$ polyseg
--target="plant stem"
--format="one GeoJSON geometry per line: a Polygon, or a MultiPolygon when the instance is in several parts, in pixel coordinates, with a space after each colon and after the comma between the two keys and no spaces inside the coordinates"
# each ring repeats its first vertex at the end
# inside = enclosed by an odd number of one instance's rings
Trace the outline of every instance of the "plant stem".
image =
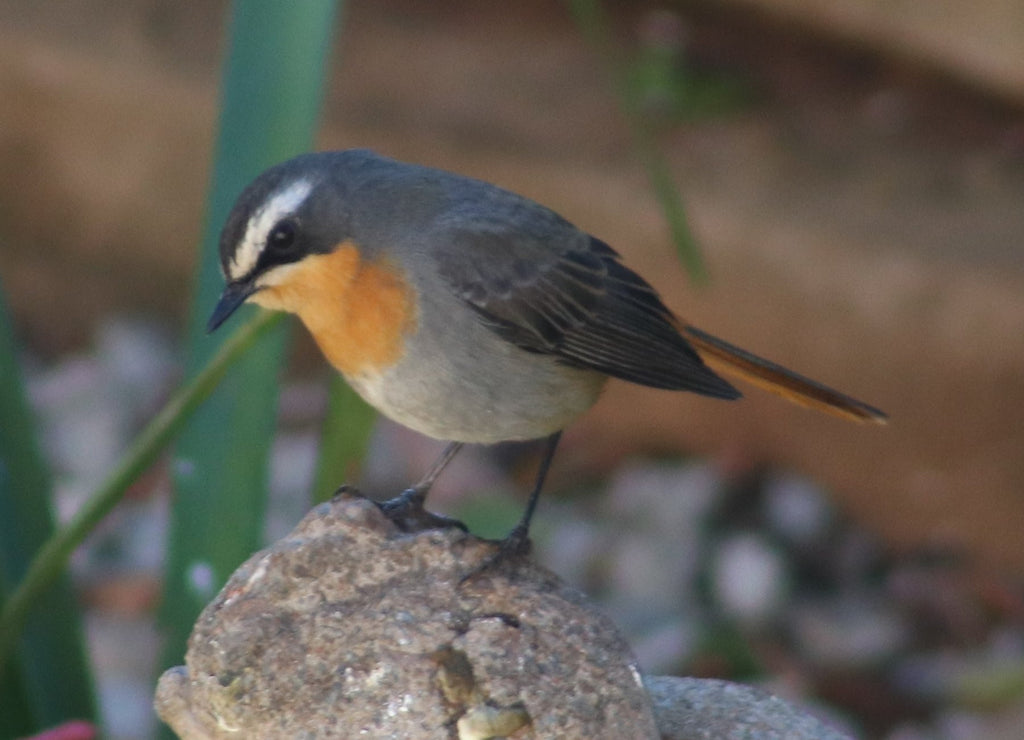
{"type": "Polygon", "coordinates": [[[86,501],[65,526],[57,531],[42,547],[32,561],[24,577],[0,612],[0,675],[2,675],[7,658],[23,627],[33,605],[39,597],[62,573],[72,552],[121,499],[127,489],[155,460],[188,418],[219,383],[231,365],[284,317],[280,314],[262,312],[232,335],[203,369],[186,385],[177,391],[156,416],[144,429],[109,476],[86,501]]]}
{"type": "Polygon", "coordinates": [[[706,283],[708,276],[700,249],[693,236],[679,190],[667,161],[660,151],[625,71],[626,67],[615,41],[607,14],[600,0],[568,0],[569,9],[582,33],[595,52],[605,59],[627,122],[634,148],[645,169],[652,189],[663,211],[677,252],[693,282],[699,285],[706,283]]]}

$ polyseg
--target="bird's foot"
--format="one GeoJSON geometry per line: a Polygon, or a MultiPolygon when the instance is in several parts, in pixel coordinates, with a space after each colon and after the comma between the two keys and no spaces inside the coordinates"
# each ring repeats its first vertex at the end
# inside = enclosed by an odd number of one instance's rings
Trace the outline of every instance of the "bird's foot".
{"type": "Polygon", "coordinates": [[[456,519],[426,511],[425,505],[426,492],[414,487],[405,490],[397,496],[385,501],[376,503],[381,512],[400,529],[405,532],[416,532],[431,529],[444,529],[454,527],[468,532],[466,525],[456,519]]]}
{"type": "Polygon", "coordinates": [[[528,528],[520,524],[511,530],[507,536],[499,542],[497,547],[493,552],[463,575],[459,581],[459,585],[463,585],[483,573],[487,572],[516,560],[527,557],[531,550],[531,543],[528,533],[528,528]]]}

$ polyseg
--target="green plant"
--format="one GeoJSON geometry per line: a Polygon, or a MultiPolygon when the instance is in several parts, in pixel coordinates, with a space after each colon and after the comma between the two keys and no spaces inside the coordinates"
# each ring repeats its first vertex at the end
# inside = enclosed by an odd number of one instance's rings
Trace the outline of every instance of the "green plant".
{"type": "Polygon", "coordinates": [[[640,89],[631,82],[629,69],[617,47],[606,12],[600,0],[567,0],[579,28],[594,50],[606,63],[632,136],[635,152],[645,169],[653,191],[662,209],[678,254],[692,281],[699,283],[707,281],[707,271],[699,248],[692,235],[683,203],[669,165],[658,149],[652,129],[644,114],[640,89]]]}
{"type": "MultiPolygon", "coordinates": [[[[287,344],[286,324],[281,323],[243,359],[186,426],[175,449],[172,467],[175,492],[163,602],[159,616],[166,635],[162,664],[167,667],[181,661],[188,634],[198,613],[237,566],[262,544],[268,456],[275,428],[278,383],[287,344]]],[[[234,201],[246,184],[265,167],[312,147],[320,111],[326,62],[334,28],[335,0],[311,0],[301,3],[284,3],[271,0],[236,0],[232,7],[229,50],[224,72],[220,122],[197,281],[188,332],[188,374],[195,374],[217,348],[220,338],[206,335],[205,323],[222,287],[217,250],[218,233],[234,201]]]]}
{"type": "Polygon", "coordinates": [[[18,365],[18,352],[3,293],[0,288],[0,487],[0,623],[0,732],[0,737],[13,737],[72,718],[87,719],[95,717],[92,686],[75,599],[62,561],[46,573],[48,587],[45,591],[27,591],[24,587],[34,567],[32,556],[54,537],[55,523],[51,505],[52,479],[36,443],[34,421],[28,405],[18,365]]]}

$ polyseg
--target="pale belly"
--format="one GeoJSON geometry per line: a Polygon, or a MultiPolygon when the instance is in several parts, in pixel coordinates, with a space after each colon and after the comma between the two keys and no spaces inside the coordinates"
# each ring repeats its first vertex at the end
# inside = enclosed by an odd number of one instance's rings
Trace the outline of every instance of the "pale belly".
{"type": "Polygon", "coordinates": [[[566,427],[595,403],[607,379],[599,373],[562,366],[550,358],[511,349],[504,357],[477,358],[461,363],[423,358],[416,365],[405,361],[383,373],[348,378],[351,385],[367,402],[387,417],[422,434],[438,439],[487,444],[504,441],[533,439],[547,436],[566,427]]]}

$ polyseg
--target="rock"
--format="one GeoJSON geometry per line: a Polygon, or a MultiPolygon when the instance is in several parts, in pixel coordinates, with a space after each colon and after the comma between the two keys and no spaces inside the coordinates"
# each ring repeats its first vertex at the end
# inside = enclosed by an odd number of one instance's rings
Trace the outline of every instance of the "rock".
{"type": "Polygon", "coordinates": [[[848,740],[848,736],[779,698],[760,689],[719,680],[669,677],[647,677],[645,682],[654,705],[660,733],[663,740],[804,740],[848,740]]]}
{"type": "Polygon", "coordinates": [[[547,571],[522,558],[502,562],[460,584],[460,579],[494,552],[495,545],[455,529],[402,533],[367,500],[344,494],[310,512],[289,536],[243,563],[196,623],[183,667],[171,669],[160,678],[156,699],[157,713],[184,739],[240,737],[454,737],[479,740],[508,735],[517,738],[657,738],[649,700],[627,645],[610,621],[547,571]]]}
{"type": "Polygon", "coordinates": [[[347,492],[312,510],[287,537],[246,561],[195,623],[184,665],[166,671],[159,681],[155,704],[159,715],[184,740],[242,737],[336,738],[353,736],[487,740],[491,738],[769,738],[844,738],[820,721],[761,690],[720,681],[658,677],[641,680],[629,648],[610,621],[554,576],[525,558],[511,558],[459,582],[495,552],[495,545],[457,529],[402,532],[368,500],[347,492]]]}

